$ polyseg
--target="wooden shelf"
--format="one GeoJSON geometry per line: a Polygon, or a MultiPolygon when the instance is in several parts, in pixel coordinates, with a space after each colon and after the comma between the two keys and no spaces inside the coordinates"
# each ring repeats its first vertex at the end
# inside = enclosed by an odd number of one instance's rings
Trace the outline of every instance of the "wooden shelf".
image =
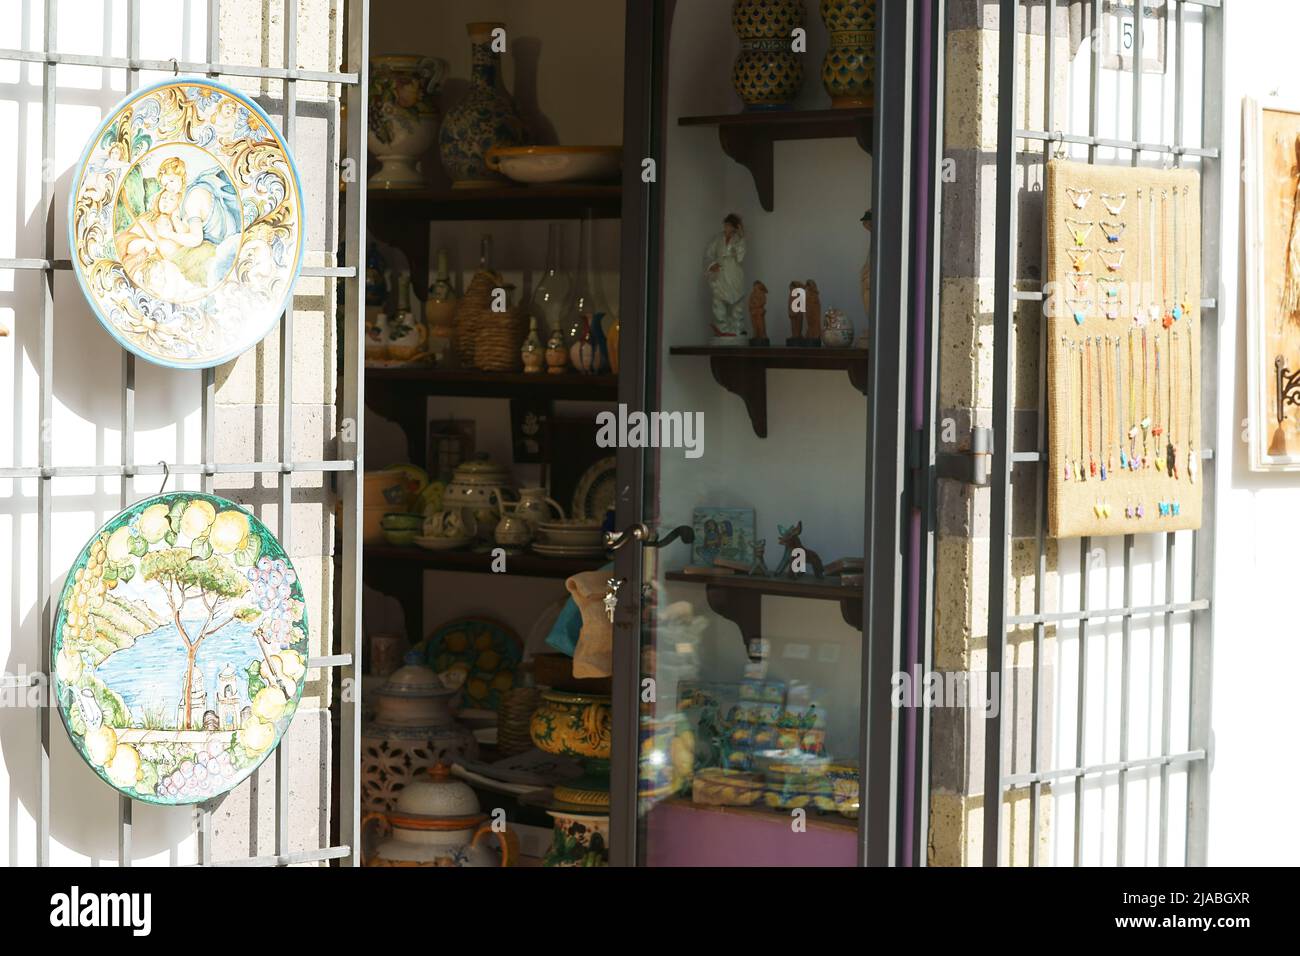
{"type": "Polygon", "coordinates": [[[868,388],[869,350],[861,348],[840,349],[789,347],[738,347],[681,346],[669,348],[672,355],[708,357],[714,379],[724,388],[740,397],[745,404],[755,433],[760,438],[768,437],[767,412],[766,373],[768,368],[847,371],[852,385],[865,396],[868,388]]]}
{"type": "Polygon", "coordinates": [[[754,649],[762,634],[761,599],[766,596],[839,601],[842,617],[848,625],[862,630],[863,591],[861,587],[851,587],[840,584],[835,577],[819,580],[810,576],[797,579],[753,576],[735,574],[726,575],[694,574],[671,570],[665,575],[668,581],[704,584],[709,605],[714,612],[736,624],[750,658],[756,660],[754,649]]]}
{"type": "MultiPolygon", "coordinates": [[[[774,822],[788,831],[791,811],[764,806],[732,806],[695,803],[687,796],[675,796],[659,801],[656,805],[684,811],[736,816],[774,822]]],[[[839,833],[857,833],[857,819],[848,818],[837,812],[829,812],[810,807],[805,821],[808,827],[828,830],[839,833]]]]}
{"type": "Polygon", "coordinates": [[[682,126],[711,126],[717,128],[721,147],[727,155],[750,171],[763,209],[770,212],[774,210],[774,178],[773,145],[776,141],[833,138],[854,138],[865,152],[871,153],[873,116],[872,109],[826,109],[822,110],[770,110],[729,114],[679,117],[678,124],[682,126]]]}
{"type": "Polygon", "coordinates": [[[372,188],[367,190],[367,224],[370,232],[386,243],[396,246],[406,255],[417,297],[424,299],[427,295],[427,272],[429,264],[429,223],[436,221],[571,219],[583,218],[589,210],[596,218],[618,218],[621,214],[621,185],[561,185],[505,186],[480,189],[390,189],[372,188]]]}
{"type": "Polygon", "coordinates": [[[366,372],[367,389],[376,386],[432,395],[509,398],[535,396],[559,400],[615,401],[618,393],[618,379],[616,375],[587,375],[572,373],[553,375],[542,373],[528,374],[521,372],[508,373],[483,371],[472,369],[448,369],[428,367],[367,367],[366,372]]]}

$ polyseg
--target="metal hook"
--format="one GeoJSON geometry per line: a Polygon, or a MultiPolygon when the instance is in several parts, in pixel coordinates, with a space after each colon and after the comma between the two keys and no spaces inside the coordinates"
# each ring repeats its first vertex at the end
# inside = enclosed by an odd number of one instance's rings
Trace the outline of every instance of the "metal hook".
{"type": "Polygon", "coordinates": [[[164,493],[166,485],[170,476],[170,471],[168,463],[162,460],[157,463],[162,466],[164,470],[162,482],[159,489],[158,494],[160,496],[164,493]]]}
{"type": "Polygon", "coordinates": [[[1053,132],[1052,137],[1057,145],[1054,155],[1055,159],[1064,159],[1066,156],[1064,136],[1063,131],[1058,131],[1053,132]]]}
{"type": "Polygon", "coordinates": [[[171,58],[171,63],[173,68],[174,76],[179,76],[179,63],[176,57],[171,58]]]}

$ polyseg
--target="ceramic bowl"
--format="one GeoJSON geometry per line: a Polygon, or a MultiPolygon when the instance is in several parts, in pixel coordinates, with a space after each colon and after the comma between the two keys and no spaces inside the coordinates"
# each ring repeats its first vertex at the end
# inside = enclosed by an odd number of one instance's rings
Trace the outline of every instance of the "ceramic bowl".
{"type": "Polygon", "coordinates": [[[394,532],[409,531],[417,534],[422,528],[424,523],[423,514],[405,513],[387,513],[381,521],[381,526],[385,532],[394,532]]]}
{"type": "Polygon", "coordinates": [[[611,754],[612,722],[609,696],[583,695],[551,691],[542,694],[542,702],[532,717],[530,731],[533,742],[542,751],[553,754],[601,760],[608,760],[611,754]]]}
{"type": "Polygon", "coordinates": [[[494,147],[488,151],[485,158],[488,168],[501,173],[517,183],[532,184],[579,182],[600,182],[618,179],[621,166],[622,148],[618,146],[516,146],[512,147],[494,147]]]}
{"type": "Polygon", "coordinates": [[[583,519],[567,519],[556,521],[541,521],[537,525],[539,543],[550,545],[589,547],[595,548],[603,545],[602,523],[583,519]]]}
{"type": "Polygon", "coordinates": [[[385,529],[384,534],[385,541],[389,544],[396,547],[408,547],[414,544],[418,534],[417,530],[411,529],[393,530],[385,529]]]}

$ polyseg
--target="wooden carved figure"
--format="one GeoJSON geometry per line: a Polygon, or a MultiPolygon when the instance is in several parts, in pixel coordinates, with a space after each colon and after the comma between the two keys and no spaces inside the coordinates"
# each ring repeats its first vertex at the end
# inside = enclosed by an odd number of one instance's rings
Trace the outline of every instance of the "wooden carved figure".
{"type": "Polygon", "coordinates": [[[805,282],[807,311],[806,318],[806,337],[809,345],[820,345],[821,339],[821,323],[822,313],[820,295],[817,285],[814,280],[810,279],[805,282]]]}
{"type": "Polygon", "coordinates": [[[792,566],[795,549],[802,550],[806,565],[812,568],[816,579],[822,579],[824,574],[823,564],[817,552],[803,547],[800,538],[802,530],[802,521],[793,526],[787,527],[778,526],[778,542],[784,547],[784,553],[772,576],[779,577],[784,574],[791,578],[798,578],[801,572],[796,572],[792,566]]]}
{"type": "Polygon", "coordinates": [[[754,558],[753,563],[748,573],[752,576],[767,576],[769,573],[765,563],[765,539],[759,539],[754,542],[753,548],[754,558]]]}
{"type": "Polygon", "coordinates": [[[748,301],[748,311],[753,334],[750,340],[751,345],[768,345],[766,323],[766,309],[768,294],[767,288],[763,282],[756,280],[753,284],[748,301]]]}
{"type": "Polygon", "coordinates": [[[787,301],[787,307],[790,326],[790,339],[786,341],[788,345],[797,345],[803,340],[803,320],[806,307],[806,295],[796,293],[804,293],[804,285],[797,281],[791,281],[789,287],[789,293],[787,301]]]}

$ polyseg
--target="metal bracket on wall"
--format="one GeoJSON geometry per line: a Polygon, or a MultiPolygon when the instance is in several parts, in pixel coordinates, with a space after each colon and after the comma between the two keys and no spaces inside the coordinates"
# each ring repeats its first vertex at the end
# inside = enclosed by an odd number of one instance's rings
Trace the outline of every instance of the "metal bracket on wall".
{"type": "Polygon", "coordinates": [[[972,428],[969,451],[941,452],[936,455],[936,473],[939,478],[945,478],[977,486],[988,486],[993,446],[993,432],[991,428],[983,427],[972,428]]]}

